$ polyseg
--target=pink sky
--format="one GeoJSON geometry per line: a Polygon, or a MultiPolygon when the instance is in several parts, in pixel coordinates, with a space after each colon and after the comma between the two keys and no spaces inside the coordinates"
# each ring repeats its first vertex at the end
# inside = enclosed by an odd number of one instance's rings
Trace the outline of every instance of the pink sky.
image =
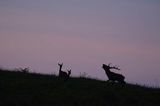
{"type": "Polygon", "coordinates": [[[104,63],[112,63],[116,65],[119,65],[122,70],[117,72],[126,75],[126,81],[136,83],[158,86],[160,85],[160,43],[160,2],[156,0],[140,0],[131,1],[123,0],[119,1],[103,0],[94,0],[91,2],[88,0],[84,1],[64,0],[60,1],[26,0],[28,1],[16,0],[15,2],[7,0],[8,1],[0,1],[0,66],[10,68],[29,67],[36,72],[47,73],[58,73],[58,62],[64,62],[64,69],[68,68],[72,68],[72,76],[78,76],[83,72],[87,73],[87,75],[101,79],[106,80],[107,78],[101,66],[104,63]]]}

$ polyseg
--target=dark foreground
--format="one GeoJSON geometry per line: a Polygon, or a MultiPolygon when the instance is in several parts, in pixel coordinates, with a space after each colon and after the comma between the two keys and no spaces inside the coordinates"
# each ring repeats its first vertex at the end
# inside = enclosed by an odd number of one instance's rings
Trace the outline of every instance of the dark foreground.
{"type": "Polygon", "coordinates": [[[110,83],[102,81],[84,78],[71,78],[67,81],[62,81],[64,80],[59,79],[55,76],[51,75],[43,75],[39,74],[29,73],[10,71],[0,69],[0,106],[160,106],[160,89],[150,88],[140,86],[136,85],[127,84],[124,86],[117,84],[110,83]]]}

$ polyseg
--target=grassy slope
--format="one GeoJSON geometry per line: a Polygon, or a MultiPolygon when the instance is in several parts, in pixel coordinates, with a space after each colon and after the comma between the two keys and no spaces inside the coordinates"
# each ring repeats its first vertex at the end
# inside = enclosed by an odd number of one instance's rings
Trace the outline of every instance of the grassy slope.
{"type": "Polygon", "coordinates": [[[140,87],[142,86],[128,84],[124,86],[117,84],[112,84],[107,82],[90,79],[82,78],[70,78],[68,81],[64,82],[65,81],[59,79],[55,76],[47,75],[33,74],[18,72],[9,71],[5,70],[0,70],[0,106],[160,106],[160,89],[149,88],[145,87],[140,87]]]}

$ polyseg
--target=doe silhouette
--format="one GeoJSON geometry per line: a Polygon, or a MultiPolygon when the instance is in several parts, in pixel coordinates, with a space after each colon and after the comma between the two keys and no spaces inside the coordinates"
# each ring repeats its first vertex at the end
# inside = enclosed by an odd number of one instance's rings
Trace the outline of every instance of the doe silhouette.
{"type": "Polygon", "coordinates": [[[67,79],[65,80],[69,79],[69,78],[71,74],[71,70],[67,70],[68,72],[68,73],[64,71],[62,71],[63,62],[62,64],[59,64],[58,62],[59,68],[59,77],[62,78],[67,79]]]}
{"type": "Polygon", "coordinates": [[[107,81],[111,81],[115,82],[116,81],[123,84],[127,83],[124,81],[125,77],[123,75],[116,73],[110,71],[110,69],[113,69],[120,70],[118,67],[114,66],[110,66],[110,64],[106,65],[107,64],[103,64],[102,68],[105,70],[106,75],[107,75],[109,80],[107,81]]]}

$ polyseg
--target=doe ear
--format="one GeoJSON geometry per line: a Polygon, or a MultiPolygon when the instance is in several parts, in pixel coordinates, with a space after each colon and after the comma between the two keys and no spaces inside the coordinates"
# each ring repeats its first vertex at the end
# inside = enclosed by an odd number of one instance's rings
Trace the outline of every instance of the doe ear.
{"type": "Polygon", "coordinates": [[[62,66],[60,65],[62,64],[58,63],[59,66],[62,66]]]}
{"type": "Polygon", "coordinates": [[[60,64],[59,62],[58,65],[63,65],[63,63],[60,64]]]}

